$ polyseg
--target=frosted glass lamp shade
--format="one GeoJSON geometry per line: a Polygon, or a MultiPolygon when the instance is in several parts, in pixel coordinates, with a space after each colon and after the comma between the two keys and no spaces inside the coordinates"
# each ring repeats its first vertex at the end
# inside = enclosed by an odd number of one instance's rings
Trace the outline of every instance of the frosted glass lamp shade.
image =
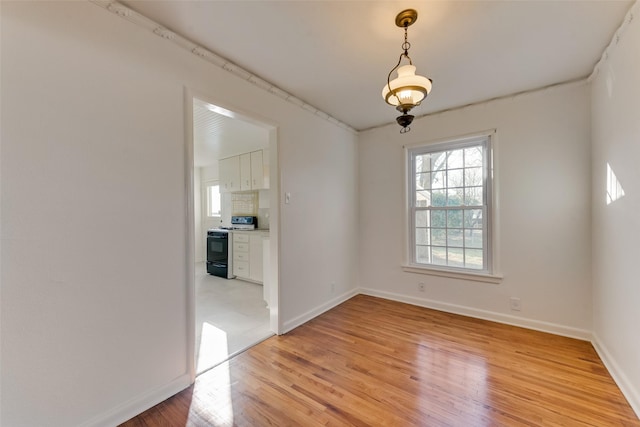
{"type": "Polygon", "coordinates": [[[385,101],[389,104],[397,107],[401,111],[407,111],[416,106],[428,95],[432,87],[432,83],[428,78],[421,76],[415,74],[416,67],[412,65],[405,65],[397,69],[398,77],[390,81],[389,84],[385,84],[382,91],[382,95],[385,101]]]}

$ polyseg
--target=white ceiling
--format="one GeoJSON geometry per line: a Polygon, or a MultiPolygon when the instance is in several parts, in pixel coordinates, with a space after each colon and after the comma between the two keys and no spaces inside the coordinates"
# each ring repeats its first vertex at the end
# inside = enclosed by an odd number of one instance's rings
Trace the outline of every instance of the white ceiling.
{"type": "Polygon", "coordinates": [[[194,141],[194,166],[201,167],[214,164],[220,159],[269,147],[269,130],[263,128],[235,116],[231,118],[228,112],[220,113],[215,111],[223,110],[202,100],[194,99],[193,107],[194,125],[193,131],[194,141]]]}
{"type": "Polygon", "coordinates": [[[336,118],[359,130],[391,123],[398,114],[393,108],[385,104],[380,94],[389,70],[398,62],[404,31],[394,25],[395,14],[406,8],[415,8],[419,14],[417,22],[409,28],[410,54],[419,73],[434,80],[434,88],[428,99],[411,113],[421,115],[585,77],[590,74],[634,1],[629,0],[549,1],[286,1],[151,1],[129,0],[122,3],[171,30],[212,51],[336,118]]]}

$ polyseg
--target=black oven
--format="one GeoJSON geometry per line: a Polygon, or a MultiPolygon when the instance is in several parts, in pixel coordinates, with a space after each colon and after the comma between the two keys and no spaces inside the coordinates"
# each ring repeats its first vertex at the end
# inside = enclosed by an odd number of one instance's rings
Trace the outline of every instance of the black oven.
{"type": "Polygon", "coordinates": [[[207,273],[224,278],[232,278],[232,269],[230,263],[230,250],[229,234],[227,230],[221,230],[216,229],[207,231],[207,273]]]}

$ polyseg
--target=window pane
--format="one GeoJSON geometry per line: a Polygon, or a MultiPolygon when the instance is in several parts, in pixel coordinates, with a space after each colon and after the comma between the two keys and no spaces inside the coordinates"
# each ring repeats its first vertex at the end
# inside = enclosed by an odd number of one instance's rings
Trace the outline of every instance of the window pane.
{"type": "Polygon", "coordinates": [[[465,181],[464,185],[468,187],[471,186],[483,186],[483,172],[481,167],[473,167],[464,169],[465,181]]]}
{"type": "Polygon", "coordinates": [[[416,176],[416,188],[417,190],[426,189],[430,189],[431,187],[431,174],[429,173],[417,173],[416,176]]]}
{"type": "Polygon", "coordinates": [[[447,243],[447,236],[446,229],[436,228],[432,228],[431,231],[431,243],[434,245],[441,246],[445,246],[447,243]]]}
{"type": "Polygon", "coordinates": [[[464,190],[465,191],[464,204],[468,206],[479,206],[483,205],[483,196],[482,187],[469,187],[464,190]]]}
{"type": "Polygon", "coordinates": [[[426,207],[430,205],[431,193],[430,191],[417,191],[416,194],[415,206],[418,207],[426,207]]]}
{"type": "Polygon", "coordinates": [[[465,247],[470,248],[475,248],[482,249],[483,245],[483,230],[477,230],[465,229],[464,234],[464,241],[465,247]]]}
{"type": "Polygon", "coordinates": [[[425,245],[429,243],[428,240],[428,229],[426,228],[416,228],[416,244],[419,245],[425,245]]]}
{"type": "Polygon", "coordinates": [[[447,206],[446,205],[447,197],[446,190],[432,190],[431,195],[430,206],[439,207],[447,206]]]}
{"type": "Polygon", "coordinates": [[[465,167],[473,167],[475,166],[480,167],[484,165],[482,160],[483,156],[482,154],[483,150],[482,147],[473,147],[464,149],[464,159],[465,167]]]}
{"type": "Polygon", "coordinates": [[[446,153],[447,152],[433,152],[435,153],[431,153],[431,171],[436,171],[445,169],[446,153]]]}
{"type": "Polygon", "coordinates": [[[448,177],[447,186],[450,187],[462,187],[464,186],[463,175],[463,169],[455,169],[453,170],[448,170],[447,173],[447,179],[448,177]]]}
{"type": "Polygon", "coordinates": [[[447,265],[447,255],[446,248],[440,247],[432,247],[432,258],[431,262],[436,265],[447,265]]]}
{"type": "Polygon", "coordinates": [[[220,198],[219,185],[211,185],[207,187],[207,205],[208,209],[207,216],[211,217],[220,215],[221,205],[220,198]]]}
{"type": "Polygon", "coordinates": [[[439,172],[435,172],[431,174],[432,178],[431,184],[432,188],[436,189],[440,189],[445,188],[446,184],[445,177],[446,179],[446,173],[445,171],[441,171],[439,172]]]}
{"type": "Polygon", "coordinates": [[[455,267],[464,267],[464,250],[460,248],[448,248],[448,265],[455,267]]]}
{"type": "Polygon", "coordinates": [[[452,228],[462,228],[463,220],[462,222],[463,216],[463,211],[461,210],[448,210],[447,213],[447,227],[452,228]]]}
{"type": "Polygon", "coordinates": [[[423,154],[425,155],[420,155],[416,156],[415,161],[416,173],[424,172],[428,172],[432,169],[430,168],[431,162],[431,155],[429,154],[423,154]]]}
{"type": "Polygon", "coordinates": [[[416,262],[419,263],[424,263],[428,264],[432,262],[429,256],[429,251],[430,247],[428,246],[416,246],[416,262]]]}
{"type": "Polygon", "coordinates": [[[466,249],[465,252],[465,267],[475,269],[483,269],[483,251],[479,249],[466,249]]]}
{"type": "Polygon", "coordinates": [[[434,227],[445,228],[446,226],[446,211],[444,210],[432,210],[431,213],[431,226],[434,227]]]}
{"type": "Polygon", "coordinates": [[[429,212],[425,210],[417,210],[415,214],[415,226],[418,227],[426,227],[430,224],[428,224],[428,220],[429,212]]]}
{"type": "Polygon", "coordinates": [[[448,152],[447,161],[447,169],[462,168],[463,166],[463,151],[464,150],[460,149],[459,150],[455,150],[451,151],[448,152]]]}
{"type": "Polygon", "coordinates": [[[451,188],[447,190],[447,206],[462,206],[464,198],[464,188],[451,188]]]}
{"type": "Polygon", "coordinates": [[[464,213],[464,228],[474,228],[481,229],[483,228],[482,213],[482,209],[467,209],[464,213]]]}
{"type": "Polygon", "coordinates": [[[448,229],[447,232],[447,242],[448,246],[453,247],[463,247],[463,242],[462,229],[448,229]]]}

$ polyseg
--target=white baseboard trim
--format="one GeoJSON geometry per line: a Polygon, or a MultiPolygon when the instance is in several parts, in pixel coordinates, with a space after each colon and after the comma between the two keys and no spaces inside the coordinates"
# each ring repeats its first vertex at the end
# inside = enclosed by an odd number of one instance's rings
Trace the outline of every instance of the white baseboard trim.
{"type": "Polygon", "coordinates": [[[359,293],[359,289],[353,289],[336,297],[325,303],[299,316],[283,323],[282,335],[309,321],[323,313],[346,301],[359,293]]]}
{"type": "Polygon", "coordinates": [[[592,344],[597,353],[617,385],[620,389],[634,411],[640,419],[640,392],[628,378],[607,349],[603,342],[599,338],[595,332],[593,334],[592,344]]]}
{"type": "Polygon", "coordinates": [[[488,311],[454,304],[446,303],[424,298],[420,298],[394,293],[366,288],[360,288],[359,293],[366,295],[383,298],[396,301],[455,314],[467,316],[525,328],[553,334],[587,341],[591,341],[592,337],[591,331],[561,325],[547,322],[513,316],[506,314],[488,311]]]}
{"type": "Polygon", "coordinates": [[[185,374],[170,382],[170,383],[157,389],[136,397],[103,413],[96,416],[81,424],[80,427],[112,427],[120,424],[132,418],[183,390],[191,385],[191,378],[189,374],[185,374]]]}

